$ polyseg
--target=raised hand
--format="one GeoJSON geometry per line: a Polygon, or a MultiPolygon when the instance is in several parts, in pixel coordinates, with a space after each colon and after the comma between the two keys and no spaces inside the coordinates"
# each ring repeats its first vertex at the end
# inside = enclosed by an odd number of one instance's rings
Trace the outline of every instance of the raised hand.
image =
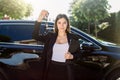
{"type": "Polygon", "coordinates": [[[40,13],[37,21],[40,22],[45,18],[48,17],[49,13],[47,10],[42,10],[40,13]]]}

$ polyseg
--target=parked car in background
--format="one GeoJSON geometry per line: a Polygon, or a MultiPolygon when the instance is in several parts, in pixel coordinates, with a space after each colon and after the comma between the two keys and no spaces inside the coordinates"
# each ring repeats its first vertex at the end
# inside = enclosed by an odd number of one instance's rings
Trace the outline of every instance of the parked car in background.
{"type": "MultiPolygon", "coordinates": [[[[33,39],[32,38],[32,32],[34,27],[35,21],[19,20],[1,20],[0,23],[0,80],[41,80],[44,66],[42,60],[42,56],[41,56],[44,46],[44,44],[33,39]]],[[[74,62],[72,66],[74,70],[75,78],[75,80],[120,80],[120,46],[117,45],[109,42],[104,42],[94,38],[91,36],[76,28],[71,26],[71,32],[76,34],[79,36],[81,55],[83,56],[81,57],[75,61],[74,62]]],[[[45,34],[48,32],[49,32],[53,31],[53,27],[54,23],[52,22],[45,22],[43,21],[41,25],[42,26],[41,33],[41,34],[45,34]]]]}

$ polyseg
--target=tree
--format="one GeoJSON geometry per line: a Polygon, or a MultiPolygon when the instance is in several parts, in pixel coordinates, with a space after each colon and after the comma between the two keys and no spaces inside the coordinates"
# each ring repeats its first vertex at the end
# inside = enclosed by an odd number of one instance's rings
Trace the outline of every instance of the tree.
{"type": "MultiPolygon", "coordinates": [[[[97,38],[97,27],[96,27],[99,20],[103,19],[109,16],[108,10],[110,9],[110,5],[109,5],[107,0],[74,0],[72,4],[71,3],[71,7],[70,11],[72,15],[74,18],[75,19],[79,21],[80,22],[87,22],[88,24],[88,28],[90,24],[94,22],[95,26],[95,34],[97,38]]],[[[90,29],[89,27],[88,31],[90,29]]]]}
{"type": "Polygon", "coordinates": [[[116,24],[115,28],[115,32],[114,39],[116,39],[116,42],[119,43],[120,43],[120,39],[119,35],[120,29],[120,11],[118,11],[115,16],[115,24],[116,24]]]}
{"type": "Polygon", "coordinates": [[[0,0],[0,15],[2,18],[5,14],[11,17],[11,18],[18,19],[23,19],[21,18],[26,17],[30,16],[30,15],[32,11],[33,10],[31,5],[24,2],[26,1],[22,0],[0,0]]]}

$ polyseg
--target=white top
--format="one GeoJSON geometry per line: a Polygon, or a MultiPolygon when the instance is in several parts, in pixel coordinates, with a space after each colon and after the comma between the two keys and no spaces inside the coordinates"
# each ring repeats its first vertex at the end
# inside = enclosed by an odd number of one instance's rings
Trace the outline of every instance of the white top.
{"type": "Polygon", "coordinates": [[[53,47],[53,51],[52,60],[54,61],[61,62],[65,62],[65,53],[68,52],[69,45],[68,44],[68,43],[59,44],[55,43],[53,47]]]}

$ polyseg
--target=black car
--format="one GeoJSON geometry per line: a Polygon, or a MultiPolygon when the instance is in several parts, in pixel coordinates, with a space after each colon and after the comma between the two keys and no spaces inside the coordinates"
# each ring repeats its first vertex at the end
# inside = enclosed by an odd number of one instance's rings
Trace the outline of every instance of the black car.
{"type": "MultiPolygon", "coordinates": [[[[32,38],[32,32],[34,27],[35,21],[19,20],[11,20],[5,21],[7,20],[1,20],[0,23],[0,80],[41,80],[43,69],[44,66],[42,62],[42,56],[41,58],[42,51],[44,47],[44,44],[33,39],[32,38]]],[[[71,64],[74,70],[75,78],[77,80],[120,80],[120,46],[117,45],[113,43],[102,41],[98,40],[91,36],[76,28],[71,26],[71,32],[79,35],[80,39],[79,38],[80,44],[80,48],[82,57],[79,58],[71,64]]],[[[53,27],[54,23],[52,22],[45,22],[43,21],[41,25],[42,27],[41,31],[43,35],[44,33],[45,35],[48,31],[49,32],[53,31],[53,27]]]]}

